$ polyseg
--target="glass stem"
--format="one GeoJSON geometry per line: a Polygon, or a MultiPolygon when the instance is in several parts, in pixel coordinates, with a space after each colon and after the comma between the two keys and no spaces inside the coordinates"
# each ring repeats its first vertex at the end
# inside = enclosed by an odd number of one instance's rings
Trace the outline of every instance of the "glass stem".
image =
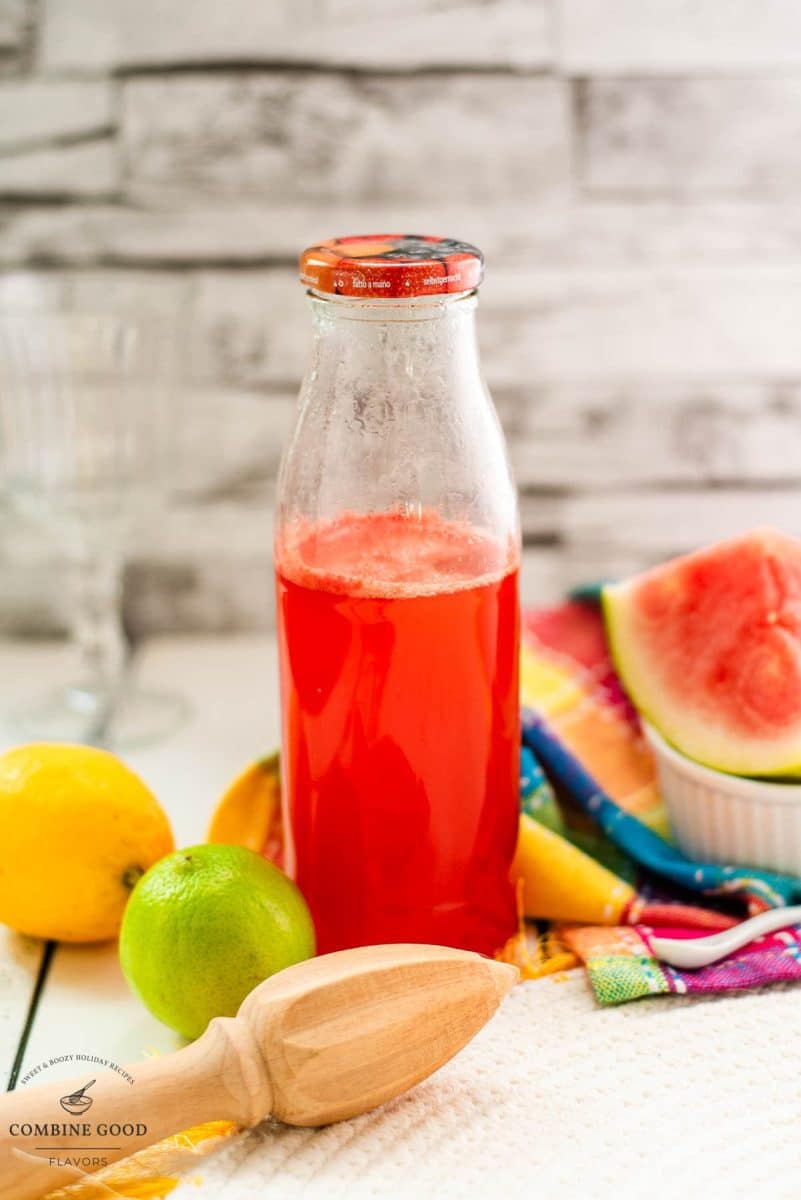
{"type": "Polygon", "coordinates": [[[104,722],[110,715],[119,693],[125,670],[128,649],[121,618],[122,583],[123,563],[119,557],[89,554],[72,560],[72,634],[80,659],[82,670],[80,689],[86,698],[87,708],[93,708],[104,722]]]}

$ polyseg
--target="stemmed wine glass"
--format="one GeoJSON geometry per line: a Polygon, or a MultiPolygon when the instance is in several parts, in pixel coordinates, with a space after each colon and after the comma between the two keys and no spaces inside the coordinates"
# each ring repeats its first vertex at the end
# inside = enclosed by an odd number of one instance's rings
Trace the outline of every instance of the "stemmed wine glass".
{"type": "Polygon", "coordinates": [[[76,312],[29,308],[24,311],[0,311],[0,447],[5,485],[10,504],[20,515],[38,523],[69,565],[73,638],[82,667],[76,681],[8,716],[16,732],[23,737],[129,745],[160,737],[181,722],[186,702],[172,695],[136,690],[127,676],[128,650],[121,619],[122,576],[126,553],[164,501],[173,463],[176,426],[174,398],[178,349],[174,325],[162,315],[108,311],[76,312]]]}

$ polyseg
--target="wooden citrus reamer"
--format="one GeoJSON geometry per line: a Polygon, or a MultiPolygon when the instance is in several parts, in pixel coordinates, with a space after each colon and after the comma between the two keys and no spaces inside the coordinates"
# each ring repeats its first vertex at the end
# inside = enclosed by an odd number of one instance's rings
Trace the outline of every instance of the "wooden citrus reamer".
{"type": "Polygon", "coordinates": [[[75,1179],[87,1170],[49,1165],[46,1147],[58,1147],[60,1160],[89,1146],[102,1148],[87,1155],[115,1161],[176,1132],[213,1120],[227,1120],[250,1127],[270,1115],[292,1125],[319,1126],[363,1113],[402,1093],[443,1065],[485,1025],[517,978],[517,969],[466,951],[423,945],[386,945],[337,952],[290,967],[253,989],[234,1018],[216,1018],[201,1038],[180,1051],[130,1067],[133,1086],[118,1075],[99,1073],[91,1091],[93,1105],[79,1117],[71,1117],[60,1107],[60,1099],[79,1093],[86,1081],[83,1077],[10,1093],[0,1099],[0,1199],[30,1200],[75,1179]],[[63,1124],[89,1123],[88,1136],[14,1136],[11,1131],[24,1124],[63,1124]],[[139,1135],[100,1136],[96,1127],[113,1124],[146,1127],[139,1135]]]}

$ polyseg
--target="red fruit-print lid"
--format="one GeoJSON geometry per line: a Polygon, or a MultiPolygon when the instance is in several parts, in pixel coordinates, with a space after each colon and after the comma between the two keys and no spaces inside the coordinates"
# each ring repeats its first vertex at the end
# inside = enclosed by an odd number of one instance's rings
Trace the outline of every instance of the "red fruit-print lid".
{"type": "Polygon", "coordinates": [[[358,298],[398,298],[468,292],[477,287],[483,276],[483,254],[472,245],[451,239],[407,234],[382,234],[331,239],[306,249],[300,257],[300,280],[318,293],[358,298]]]}

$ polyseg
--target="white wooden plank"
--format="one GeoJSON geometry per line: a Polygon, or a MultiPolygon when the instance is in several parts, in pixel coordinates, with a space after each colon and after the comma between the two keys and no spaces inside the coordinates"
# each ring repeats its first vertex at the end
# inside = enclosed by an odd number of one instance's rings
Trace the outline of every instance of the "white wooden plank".
{"type": "Polygon", "coordinates": [[[559,0],[559,62],[567,71],[585,74],[623,73],[646,74],[657,73],[690,74],[696,71],[777,71],[797,67],[801,61],[801,12],[796,0],[689,0],[559,0]]]}
{"type": "Polygon", "coordinates": [[[508,393],[499,388],[496,397],[520,487],[554,487],[579,491],[636,485],[655,488],[665,484],[720,483],[758,485],[792,484],[799,478],[796,445],[801,434],[801,393],[797,387],[722,378],[708,381],[658,380],[557,385],[508,393]]]}
{"type": "MultiPolygon", "coordinates": [[[[191,551],[172,563],[166,553],[162,559],[148,557],[137,563],[131,573],[128,607],[131,614],[130,623],[140,636],[170,633],[228,633],[238,630],[267,630],[273,627],[275,616],[274,578],[269,538],[256,555],[224,556],[218,551],[193,558],[191,551]]],[[[252,511],[242,511],[242,519],[249,519],[255,530],[262,528],[261,517],[252,511]]],[[[229,509],[231,520],[225,523],[232,528],[242,524],[234,510],[229,509]]]]}
{"type": "Polygon", "coordinates": [[[257,386],[301,380],[310,342],[311,324],[303,289],[299,284],[294,267],[256,272],[202,271],[196,275],[197,293],[193,338],[198,369],[204,376],[231,384],[257,386]]]}
{"type": "Polygon", "coordinates": [[[239,388],[193,386],[184,403],[185,420],[179,425],[171,491],[179,498],[190,497],[199,501],[224,497],[246,496],[275,479],[282,449],[289,436],[297,405],[298,388],[294,386],[267,393],[239,388]]]}
{"type": "MultiPolygon", "coordinates": [[[[16,534],[11,545],[4,537],[0,541],[0,572],[3,576],[0,591],[0,636],[37,638],[62,635],[66,625],[64,574],[53,562],[52,547],[42,541],[26,547],[19,555],[15,552],[20,540],[16,534]]],[[[0,520],[0,533],[4,534],[7,528],[13,528],[17,523],[0,520]]],[[[22,666],[20,682],[25,684],[29,679],[27,666],[22,666]]]]}
{"type": "MultiPolygon", "coordinates": [[[[759,491],[742,488],[685,489],[657,491],[596,491],[564,497],[554,505],[559,506],[555,547],[526,549],[523,562],[522,591],[524,604],[549,603],[575,586],[605,579],[623,578],[673,556],[769,524],[801,538],[801,487],[759,491]]],[[[539,507],[540,499],[535,493],[522,496],[523,527],[539,507]]]]}
{"type": "Polygon", "coordinates": [[[473,203],[504,201],[510,194],[522,201],[565,193],[570,170],[570,125],[567,86],[554,76],[457,74],[405,76],[273,71],[244,74],[196,74],[133,78],[123,85],[122,138],[128,193],[138,199],[259,198],[270,202],[382,200],[439,203],[444,195],[469,196],[473,203]],[[453,129],[469,128],[469,137],[453,137],[453,129]]]}
{"type": "MultiPolygon", "coordinates": [[[[548,492],[530,488],[521,497],[523,529],[530,540],[553,539],[563,557],[542,553],[543,584],[537,583],[533,592],[559,593],[565,579],[570,585],[601,575],[634,569],[656,559],[765,523],[784,525],[801,534],[801,489],[790,478],[756,487],[738,485],[735,480],[724,486],[644,487],[619,491],[623,477],[633,480],[649,468],[623,464],[617,451],[599,465],[575,452],[560,459],[553,445],[554,462],[548,463],[546,450],[539,446],[536,461],[523,463],[517,474],[548,492]],[[579,468],[586,470],[585,477],[573,474],[579,468]]],[[[189,506],[175,512],[132,570],[128,603],[132,623],[140,635],[155,631],[268,629],[274,621],[269,499],[266,495],[245,501],[220,501],[200,509],[189,506]]],[[[18,601],[3,610],[7,626],[47,615],[55,622],[58,612],[25,614],[24,590],[38,578],[46,582],[47,570],[20,576],[18,601]]],[[[693,484],[691,465],[695,463],[700,477],[721,467],[723,480],[728,474],[725,445],[722,459],[707,458],[701,422],[695,432],[700,441],[688,460],[688,483],[693,484]]],[[[29,667],[19,667],[19,678],[28,694],[42,690],[29,667]]],[[[645,443],[631,451],[652,458],[645,443]]],[[[62,678],[68,677],[66,656],[62,678]]]]}
{"type": "MultiPolygon", "coordinates": [[[[522,380],[535,387],[555,383],[725,379],[783,380],[801,375],[801,340],[797,335],[797,316],[801,302],[801,263],[783,265],[602,267],[568,270],[553,266],[536,270],[500,268],[489,270],[482,291],[479,326],[486,371],[492,385],[520,389],[522,380]]],[[[190,321],[191,342],[186,359],[208,378],[232,387],[294,387],[304,370],[311,329],[303,292],[292,267],[248,271],[222,270],[176,273],[157,271],[80,272],[60,277],[76,305],[98,303],[181,309],[190,321]]]]}
{"type": "MultiPolygon", "coordinates": [[[[19,936],[0,924],[0,1089],[5,1088],[24,1026],[42,958],[44,944],[37,940],[19,936]]],[[[25,643],[3,640],[0,644],[0,752],[15,744],[16,739],[6,719],[15,706],[45,692],[63,679],[62,672],[68,668],[68,657],[59,643],[25,643]]]]}
{"type": "MultiPolygon", "coordinates": [[[[640,490],[590,493],[564,496],[558,503],[557,519],[561,541],[568,551],[574,546],[585,557],[589,546],[595,548],[599,558],[621,554],[646,562],[689,550],[762,525],[771,525],[801,537],[801,486],[763,490],[739,488],[640,490]]],[[[524,523],[540,502],[536,495],[522,497],[524,523]]]]}
{"type": "MultiPolygon", "coordinates": [[[[273,638],[252,636],[221,639],[186,638],[154,641],[145,648],[136,674],[143,687],[180,690],[190,703],[192,713],[184,727],[168,739],[123,756],[155,792],[171,818],[178,846],[203,842],[210,816],[226,785],[251,761],[276,747],[279,735],[276,646],[273,638]]],[[[129,991],[118,967],[116,944],[100,947],[58,947],[23,1067],[23,1073],[38,1063],[66,1053],[92,1053],[123,1063],[135,1061],[152,1052],[165,1052],[178,1044],[178,1038],[152,1018],[129,991]]],[[[60,1066],[61,1075],[75,1073],[74,1063],[60,1066]]]]}
{"type": "Polygon", "coordinates": [[[530,275],[500,271],[489,274],[483,288],[480,331],[489,382],[517,386],[522,378],[545,382],[602,380],[755,376],[770,379],[791,378],[801,372],[801,342],[796,335],[801,289],[801,273],[792,268],[746,267],[728,270],[668,268],[583,271],[541,271],[530,275]]]}
{"type": "MultiPolygon", "coordinates": [[[[296,405],[294,393],[267,396],[250,392],[197,386],[187,395],[184,416],[177,419],[179,448],[170,478],[174,502],[168,517],[161,514],[127,547],[131,568],[126,576],[125,621],[135,633],[263,627],[272,623],[274,607],[271,562],[271,520],[278,458],[296,405]]],[[[64,632],[69,618],[66,564],[55,553],[53,543],[34,526],[0,507],[0,632],[32,636],[64,632]]],[[[151,288],[138,292],[143,301],[150,303],[151,288]]],[[[121,288],[120,303],[127,302],[121,288]]]]}
{"type": "MultiPolygon", "coordinates": [[[[495,388],[494,398],[511,452],[517,483],[522,487],[573,489],[691,483],[785,484],[798,478],[797,440],[801,435],[801,385],[724,377],[701,380],[664,378],[542,385],[532,378],[531,387],[495,388]]],[[[181,545],[213,552],[212,526],[192,530],[193,504],[210,505],[212,524],[226,499],[231,505],[231,532],[220,536],[221,554],[238,547],[257,556],[264,543],[267,507],[271,508],[280,452],[288,438],[297,405],[296,389],[267,395],[243,390],[195,388],[191,400],[191,421],[182,437],[176,494],[176,534],[157,557],[166,564],[179,558],[181,545]],[[253,540],[243,541],[248,520],[244,513],[246,505],[253,504],[253,540]],[[243,505],[243,527],[237,531],[236,505],[243,505]]]]}
{"type": "MultiPolygon", "coordinates": [[[[154,638],[146,644],[137,660],[136,678],[143,687],[178,689],[189,699],[192,716],[178,734],[125,756],[153,788],[174,822],[179,845],[203,839],[211,812],[225,785],[250,761],[275,748],[279,735],[276,651],[274,639],[268,635],[242,634],[221,639],[212,637],[154,638]]],[[[8,641],[0,642],[0,711],[4,716],[15,703],[24,702],[68,679],[72,656],[64,643],[8,641]]],[[[14,736],[7,725],[0,725],[0,751],[14,744],[14,736]]]]}
{"type": "Polygon", "coordinates": [[[44,0],[40,60],[47,70],[81,69],[104,70],[126,66],[242,61],[253,62],[321,62],[337,66],[409,68],[455,65],[541,67],[552,54],[548,0],[497,0],[489,5],[469,0],[384,0],[379,7],[368,0],[273,0],[260,4],[245,0],[197,0],[178,14],[170,0],[80,0],[44,0]]]}
{"type": "MultiPolygon", "coordinates": [[[[162,315],[165,321],[177,322],[178,329],[183,332],[181,322],[192,302],[195,290],[194,278],[189,273],[158,270],[107,271],[102,269],[96,269],[64,274],[54,273],[62,280],[63,302],[65,308],[91,312],[104,311],[110,309],[162,315]]],[[[45,279],[53,286],[57,286],[47,273],[45,279]]]]}
{"type": "MultiPolygon", "coordinates": [[[[67,1078],[89,1071],[88,1079],[100,1068],[84,1066],[66,1056],[85,1055],[104,1058],[120,1066],[141,1060],[154,1053],[166,1053],[182,1044],[178,1037],[150,1015],[129,989],[120,969],[116,942],[90,946],[60,944],[56,950],[20,1071],[20,1083],[32,1069],[42,1064],[49,1064],[44,1079],[67,1078]]],[[[38,1075],[30,1084],[44,1081],[38,1075]]]]}
{"type": "Polygon", "coordinates": [[[801,79],[790,75],[758,78],[591,79],[580,84],[580,119],[582,127],[580,162],[582,184],[591,194],[650,197],[774,197],[786,200],[801,190],[801,163],[786,150],[801,137],[801,79]]]}
{"type": "MultiPolygon", "coordinates": [[[[140,556],[129,578],[128,608],[133,626],[140,634],[201,630],[224,632],[239,629],[269,629],[274,625],[275,607],[272,544],[273,484],[263,491],[238,499],[221,499],[200,508],[188,504],[174,510],[140,556]]],[[[526,509],[526,534],[532,538],[549,537],[558,526],[560,498],[545,495],[526,509]]]]}
{"type": "MultiPolygon", "coordinates": [[[[801,342],[797,331],[801,294],[801,270],[796,266],[745,266],[725,268],[655,266],[606,268],[569,271],[551,268],[535,271],[504,269],[489,270],[482,292],[478,326],[485,368],[491,386],[518,387],[529,379],[533,385],[570,382],[755,377],[773,381],[801,374],[801,342]]],[[[305,364],[310,332],[303,297],[292,269],[260,272],[199,272],[195,337],[208,374],[227,382],[258,386],[298,379],[305,364]]]]}
{"type": "Polygon", "coordinates": [[[525,547],[522,555],[520,574],[520,585],[521,603],[527,607],[542,606],[556,602],[565,592],[565,555],[562,549],[555,547],[525,547]]]}
{"type": "Polygon", "coordinates": [[[0,752],[14,745],[18,741],[8,719],[16,707],[24,705],[67,681],[74,665],[69,648],[62,641],[41,641],[35,642],[7,639],[0,641],[0,752]]]}
{"type": "Polygon", "coordinates": [[[29,938],[20,937],[4,926],[0,925],[0,1091],[4,1090],[8,1082],[28,1012],[43,954],[43,943],[29,938]]]}
{"type": "Polygon", "coordinates": [[[0,0],[0,51],[5,53],[20,47],[24,40],[27,24],[28,8],[26,0],[0,0]]]}
{"type": "Polygon", "coordinates": [[[254,266],[278,261],[294,266],[300,249],[333,234],[392,229],[432,229],[476,244],[484,251],[490,278],[500,266],[522,266],[531,271],[547,267],[586,267],[659,264],[784,264],[801,259],[801,206],[788,202],[642,203],[603,201],[521,203],[503,199],[492,205],[476,205],[458,196],[441,196],[435,204],[393,200],[328,204],[233,201],[222,205],[192,198],[179,206],[147,208],[89,203],[46,209],[10,206],[0,214],[0,264],[11,266],[32,262],[82,266],[103,265],[254,266]]]}
{"type": "Polygon", "coordinates": [[[33,149],[0,158],[0,195],[8,197],[31,196],[107,197],[116,193],[119,183],[118,157],[115,145],[109,138],[33,149]]]}
{"type": "MultiPolygon", "coordinates": [[[[125,619],[134,633],[141,637],[155,633],[200,631],[217,632],[248,629],[270,629],[274,623],[275,602],[272,552],[273,483],[243,495],[178,503],[138,549],[126,578],[125,619]]],[[[46,543],[39,545],[37,558],[5,556],[1,561],[6,581],[0,594],[0,626],[10,631],[64,630],[67,616],[64,600],[63,574],[54,570],[51,550],[46,543]]],[[[9,674],[19,680],[20,692],[32,697],[49,686],[29,664],[38,660],[22,650],[9,674]]],[[[545,496],[528,515],[530,536],[547,536],[554,531],[559,500],[545,496]]],[[[57,652],[62,663],[59,682],[67,681],[75,667],[70,652],[62,645],[57,652]]],[[[50,652],[46,646],[39,656],[46,661],[50,652]]]]}
{"type": "MultiPolygon", "coordinates": [[[[487,373],[501,403],[518,477],[524,488],[569,490],[705,483],[788,486],[796,477],[793,455],[800,418],[797,381],[801,373],[797,315],[801,302],[801,270],[793,267],[599,269],[595,270],[489,271],[479,316],[487,373]]],[[[50,273],[45,278],[63,300],[96,304],[101,297],[114,304],[195,308],[195,335],[206,373],[225,382],[187,397],[192,420],[182,422],[194,467],[181,485],[190,488],[138,555],[131,581],[130,609],[137,630],[266,626],[273,619],[269,516],[276,456],[293,410],[292,388],[305,360],[309,331],[302,293],[290,268],[271,271],[204,271],[194,274],[153,271],[50,273]],[[267,384],[280,388],[273,400],[243,390],[267,384]]],[[[61,618],[61,592],[48,548],[15,522],[2,521],[4,581],[0,596],[0,622],[7,628],[54,627],[61,618]]],[[[565,533],[563,496],[526,499],[524,528],[529,536],[559,538],[565,533]]],[[[19,304],[20,287],[1,287],[19,304]]]]}
{"type": "MultiPolygon", "coordinates": [[[[794,481],[798,475],[797,441],[801,433],[801,385],[780,381],[761,382],[725,377],[696,380],[671,378],[570,382],[495,389],[494,397],[512,457],[519,486],[581,489],[638,484],[649,486],[698,482],[768,484],[794,481]]],[[[190,528],[195,504],[209,506],[213,523],[218,505],[232,504],[231,529],[220,538],[221,555],[229,548],[257,554],[264,543],[281,451],[288,438],[297,407],[297,389],[269,393],[196,387],[192,391],[190,420],[181,434],[175,489],[176,535],[158,556],[165,563],[184,546],[213,549],[211,528],[190,528]],[[254,505],[253,541],[237,534],[235,505],[254,505]]],[[[149,536],[142,550],[151,550],[154,543],[149,536]]]]}
{"type": "Polygon", "coordinates": [[[536,607],[560,602],[574,588],[608,580],[625,578],[650,566],[676,552],[674,547],[648,553],[639,548],[580,540],[565,539],[553,549],[528,549],[524,551],[521,578],[521,596],[524,607],[536,607]]]}
{"type": "Polygon", "coordinates": [[[7,150],[22,145],[61,138],[87,137],[105,132],[113,124],[113,101],[111,84],[105,81],[42,80],[30,79],[0,83],[0,110],[2,117],[0,124],[0,149],[7,150]]]}
{"type": "Polygon", "coordinates": [[[186,725],[168,740],[130,753],[125,757],[150,785],[171,817],[178,846],[204,840],[209,818],[226,785],[250,762],[277,748],[280,732],[277,681],[277,651],[274,637],[245,633],[223,639],[195,637],[154,639],[145,645],[137,669],[137,678],[143,687],[179,689],[190,703],[191,715],[186,725]]]}
{"type": "Polygon", "coordinates": [[[69,287],[67,277],[62,273],[25,270],[0,273],[0,305],[5,310],[11,311],[24,310],[35,310],[41,306],[50,306],[59,307],[65,302],[69,287]]]}

